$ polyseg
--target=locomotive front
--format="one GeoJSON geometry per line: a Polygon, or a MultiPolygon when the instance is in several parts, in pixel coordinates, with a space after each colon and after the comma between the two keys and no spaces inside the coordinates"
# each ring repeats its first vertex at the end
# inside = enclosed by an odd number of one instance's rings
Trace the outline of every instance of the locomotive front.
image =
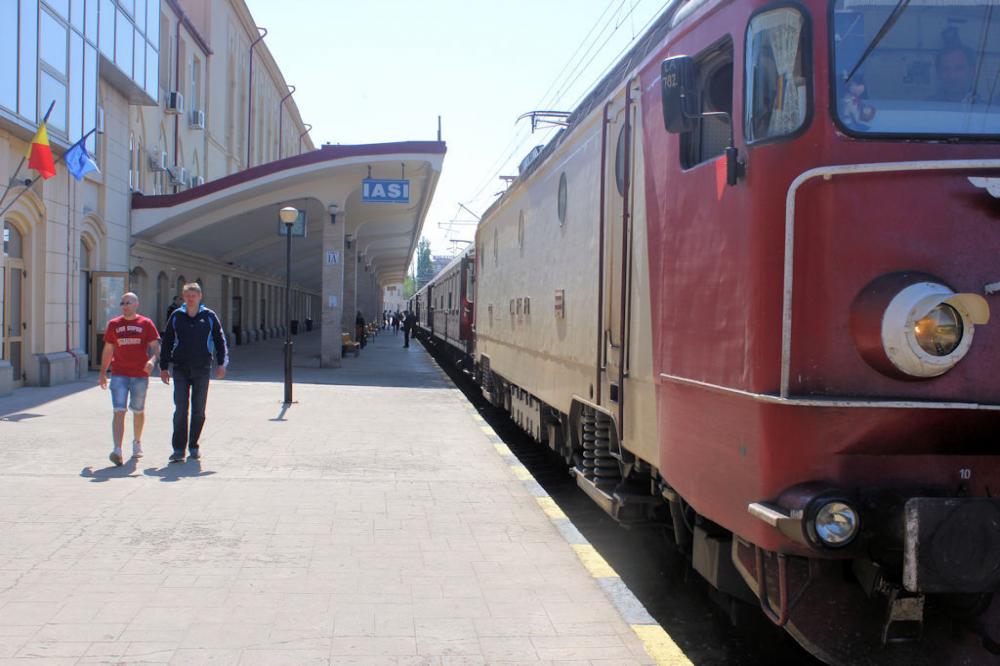
{"type": "MultiPolygon", "coordinates": [[[[656,344],[663,383],[659,399],[661,428],[674,430],[663,439],[663,472],[676,490],[702,515],[734,532],[731,558],[767,614],[818,655],[832,662],[981,663],[1000,651],[1000,603],[992,598],[1000,586],[1000,382],[997,371],[1000,325],[989,318],[1000,302],[1000,155],[1000,7],[990,0],[835,0],[802,4],[753,3],[755,11],[742,13],[744,62],[733,56],[736,97],[731,105],[735,140],[703,177],[715,197],[715,221],[687,195],[651,202],[650,219],[704,221],[697,229],[650,229],[661,258],[651,261],[669,295],[702,280],[694,301],[667,297],[653,307],[663,338],[656,344]],[[714,235],[714,245],[730,249],[730,266],[701,271],[697,260],[675,258],[695,239],[714,235]],[[718,316],[713,328],[685,330],[679,315],[693,305],[718,316]],[[710,423],[700,422],[705,412],[728,415],[710,423]],[[735,218],[747,221],[748,230],[732,230],[735,218]]],[[[697,139],[715,109],[701,101],[713,95],[711,25],[733,25],[740,9],[731,6],[700,17],[705,56],[663,62],[660,129],[697,139]]],[[[669,48],[671,53],[697,52],[698,31],[690,32],[669,48]]],[[[649,191],[664,191],[669,169],[650,165],[649,191]]],[[[674,187],[699,178],[697,165],[683,165],[674,187]]]]}

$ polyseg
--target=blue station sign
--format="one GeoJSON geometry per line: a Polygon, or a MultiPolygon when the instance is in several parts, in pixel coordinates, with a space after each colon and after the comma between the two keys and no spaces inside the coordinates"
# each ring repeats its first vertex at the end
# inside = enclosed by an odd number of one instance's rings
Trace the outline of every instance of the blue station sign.
{"type": "Polygon", "coordinates": [[[409,203],[410,181],[406,180],[362,179],[362,202],[381,203],[409,203]]]}

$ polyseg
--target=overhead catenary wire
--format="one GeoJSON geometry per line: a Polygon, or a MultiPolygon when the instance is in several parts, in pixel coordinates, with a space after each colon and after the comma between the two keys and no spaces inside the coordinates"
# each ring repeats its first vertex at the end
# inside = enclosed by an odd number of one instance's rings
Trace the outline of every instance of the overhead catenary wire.
{"type": "MultiPolygon", "coordinates": [[[[612,0],[604,9],[574,53],[549,87],[538,107],[558,107],[566,95],[574,91],[574,87],[618,33],[620,27],[631,19],[643,0],[637,0],[620,16],[627,0],[612,0]],[[602,27],[595,33],[596,26],[602,27]],[[617,5],[615,9],[608,15],[610,10],[617,5]]],[[[494,161],[485,178],[472,196],[464,201],[472,207],[482,209],[489,205],[495,194],[488,189],[516,156],[523,152],[532,136],[528,125],[520,125],[502,151],[500,157],[494,161]]],[[[619,59],[652,24],[674,0],[666,0],[651,15],[640,31],[634,31],[630,39],[613,58],[601,74],[593,82],[600,81],[617,63],[619,59]]],[[[533,142],[542,143],[548,141],[554,128],[547,128],[542,136],[535,136],[533,142]]],[[[589,92],[591,85],[577,95],[577,99],[570,107],[574,108],[589,92]]]]}
{"type": "MultiPolygon", "coordinates": [[[[499,157],[494,161],[488,171],[488,175],[483,180],[473,196],[466,200],[472,202],[477,201],[487,188],[491,186],[502,169],[515,155],[521,151],[526,140],[531,133],[526,131],[524,125],[520,125],[502,150],[499,157]]],[[[557,75],[535,107],[540,108],[545,105],[550,93],[560,85],[560,79],[573,62],[580,50],[588,41],[609,11],[618,0],[610,0],[598,18],[557,75]]],[[[621,0],[616,13],[620,10],[627,0],[621,0]]],[[[589,53],[590,47],[581,55],[581,60],[589,53]]],[[[601,27],[601,33],[607,26],[610,20],[601,27]]],[[[574,67],[567,76],[571,75],[577,69],[574,67]]]]}

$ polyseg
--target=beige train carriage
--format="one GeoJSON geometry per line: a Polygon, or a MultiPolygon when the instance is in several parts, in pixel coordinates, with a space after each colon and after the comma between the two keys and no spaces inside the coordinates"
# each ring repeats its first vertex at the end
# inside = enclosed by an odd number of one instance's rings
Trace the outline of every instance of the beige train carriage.
{"type": "MultiPolygon", "coordinates": [[[[589,112],[542,149],[537,149],[521,164],[521,175],[483,217],[476,234],[476,364],[485,393],[496,404],[504,406],[525,431],[573,461],[580,485],[610,512],[624,521],[638,516],[625,515],[615,497],[621,477],[656,480],[659,459],[652,363],[649,278],[642,169],[639,106],[626,103],[625,83],[619,82],[617,91],[592,102],[589,112]],[[598,455],[596,474],[586,473],[586,452],[595,434],[605,445],[598,455]],[[630,129],[625,131],[625,108],[632,114],[630,129]],[[622,220],[630,218],[626,235],[622,220]]],[[[632,82],[631,101],[638,98],[637,82],[632,82]]]]}

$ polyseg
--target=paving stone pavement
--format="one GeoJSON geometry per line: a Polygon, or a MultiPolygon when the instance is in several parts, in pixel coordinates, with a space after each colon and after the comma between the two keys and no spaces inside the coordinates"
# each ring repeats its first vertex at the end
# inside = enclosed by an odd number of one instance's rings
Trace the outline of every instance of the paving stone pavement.
{"type": "Polygon", "coordinates": [[[465,401],[418,344],[403,350],[402,337],[384,333],[340,370],[315,368],[319,333],[296,336],[295,404],[282,411],[281,340],[234,348],[229,376],[211,383],[201,461],[168,465],[172,388],[150,380],[143,457],[116,468],[109,463],[111,399],[92,382],[58,387],[22,389],[0,400],[0,663],[105,664],[109,663],[450,665],[505,664],[653,664],[640,641],[468,412],[465,401]]]}

